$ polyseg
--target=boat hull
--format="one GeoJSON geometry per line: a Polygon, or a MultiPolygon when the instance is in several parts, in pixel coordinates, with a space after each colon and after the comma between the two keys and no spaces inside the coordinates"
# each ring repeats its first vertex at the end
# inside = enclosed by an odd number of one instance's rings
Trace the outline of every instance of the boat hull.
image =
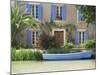
{"type": "Polygon", "coordinates": [[[91,57],[93,53],[92,51],[85,51],[83,52],[73,53],[59,54],[43,54],[43,59],[46,60],[60,60],[73,59],[82,59],[91,58],[91,57]]]}

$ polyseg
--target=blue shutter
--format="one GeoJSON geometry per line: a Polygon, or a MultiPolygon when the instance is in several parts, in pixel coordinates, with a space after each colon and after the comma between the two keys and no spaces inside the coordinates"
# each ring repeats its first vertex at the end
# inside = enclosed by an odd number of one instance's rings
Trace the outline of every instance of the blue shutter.
{"type": "Polygon", "coordinates": [[[38,19],[41,20],[42,20],[43,16],[42,12],[43,13],[42,11],[43,9],[42,8],[42,4],[39,4],[38,7],[38,19]]]}
{"type": "Polygon", "coordinates": [[[56,18],[56,6],[54,5],[52,5],[51,10],[51,20],[55,20],[56,18]]]}
{"type": "Polygon", "coordinates": [[[75,31],[75,44],[76,48],[79,42],[79,35],[78,31],[75,31]]]}
{"type": "Polygon", "coordinates": [[[81,21],[81,13],[79,9],[78,10],[78,21],[81,21]]]}
{"type": "Polygon", "coordinates": [[[31,11],[31,4],[28,4],[27,2],[26,7],[26,13],[30,13],[31,11]]]}
{"type": "Polygon", "coordinates": [[[31,42],[31,31],[27,30],[26,35],[26,40],[27,48],[30,48],[31,42]]]}
{"type": "Polygon", "coordinates": [[[66,10],[66,5],[63,5],[62,8],[62,20],[66,20],[66,13],[67,15],[66,10]]]}
{"type": "Polygon", "coordinates": [[[88,32],[86,32],[88,31],[84,32],[84,42],[88,40],[88,32]]]}

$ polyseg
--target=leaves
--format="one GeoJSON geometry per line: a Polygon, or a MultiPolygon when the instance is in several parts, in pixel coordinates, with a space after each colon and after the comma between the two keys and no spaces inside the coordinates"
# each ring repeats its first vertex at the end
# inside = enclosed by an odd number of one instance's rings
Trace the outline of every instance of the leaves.
{"type": "Polygon", "coordinates": [[[78,5],[77,8],[80,9],[81,12],[86,22],[89,23],[96,24],[96,6],[92,6],[82,5],[78,5]]]}
{"type": "Polygon", "coordinates": [[[36,20],[32,17],[33,16],[29,14],[25,14],[25,12],[21,10],[19,6],[15,6],[17,7],[12,7],[11,10],[11,37],[12,35],[11,41],[12,39],[12,45],[14,40],[15,42],[17,34],[20,34],[18,33],[27,27],[36,27],[37,24],[35,24],[39,22],[35,21],[36,20]]]}

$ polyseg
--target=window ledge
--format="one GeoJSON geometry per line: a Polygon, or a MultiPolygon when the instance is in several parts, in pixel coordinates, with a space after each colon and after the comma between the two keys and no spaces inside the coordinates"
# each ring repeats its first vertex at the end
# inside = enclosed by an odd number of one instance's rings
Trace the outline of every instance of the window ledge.
{"type": "Polygon", "coordinates": [[[66,22],[63,20],[56,20],[53,22],[66,22]]]}

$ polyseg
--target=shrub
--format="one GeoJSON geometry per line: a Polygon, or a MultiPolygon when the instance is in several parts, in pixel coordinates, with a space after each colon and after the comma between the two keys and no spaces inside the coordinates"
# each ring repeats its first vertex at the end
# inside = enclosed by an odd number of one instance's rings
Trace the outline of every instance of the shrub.
{"type": "Polygon", "coordinates": [[[17,49],[20,49],[21,45],[19,41],[14,40],[11,44],[12,46],[13,47],[17,49]]]}
{"type": "Polygon", "coordinates": [[[83,48],[84,46],[84,44],[80,44],[79,43],[78,48],[83,48]]]}
{"type": "Polygon", "coordinates": [[[35,60],[42,60],[43,59],[42,54],[40,51],[34,51],[33,53],[35,60]]]}
{"type": "Polygon", "coordinates": [[[54,53],[55,54],[64,53],[64,49],[62,48],[50,48],[52,49],[47,49],[47,53],[49,53],[53,54],[54,53]]]}
{"type": "Polygon", "coordinates": [[[72,43],[66,43],[64,47],[67,48],[74,48],[74,44],[72,43]]]}
{"type": "Polygon", "coordinates": [[[17,52],[16,50],[15,57],[16,62],[18,60],[20,60],[18,61],[23,60],[23,54],[22,53],[24,52],[21,51],[17,52]]]}
{"type": "Polygon", "coordinates": [[[44,49],[46,49],[53,48],[57,48],[61,46],[59,45],[61,44],[57,43],[57,41],[56,41],[54,36],[51,36],[44,34],[41,35],[42,45],[44,49]]]}
{"type": "Polygon", "coordinates": [[[29,51],[22,50],[19,50],[15,51],[15,55],[14,53],[12,60],[18,61],[29,60],[42,60],[42,52],[38,51],[34,51],[28,50],[29,51]]]}
{"type": "Polygon", "coordinates": [[[14,60],[15,60],[15,58],[16,48],[11,48],[11,59],[14,60]]]}
{"type": "Polygon", "coordinates": [[[33,51],[28,51],[28,60],[35,60],[34,54],[33,51]]]}
{"type": "Polygon", "coordinates": [[[95,48],[96,46],[96,40],[89,40],[85,42],[84,45],[85,48],[95,48]]]}
{"type": "Polygon", "coordinates": [[[71,53],[80,52],[81,50],[76,49],[72,49],[60,48],[54,48],[50,49],[47,49],[47,53],[54,54],[60,54],[67,53],[71,53]]]}

